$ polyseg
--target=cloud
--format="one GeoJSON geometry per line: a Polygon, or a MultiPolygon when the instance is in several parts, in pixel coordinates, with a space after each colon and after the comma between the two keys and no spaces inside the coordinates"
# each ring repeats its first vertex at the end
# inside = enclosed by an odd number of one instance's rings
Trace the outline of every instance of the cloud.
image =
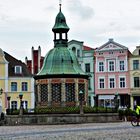
{"type": "Polygon", "coordinates": [[[70,0],[68,6],[69,11],[71,14],[76,15],[77,14],[82,20],[84,20],[82,19],[87,20],[93,17],[94,16],[94,12],[93,8],[92,8],[89,6],[87,6],[83,5],[81,1],[79,0],[77,0],[73,2],[73,0],[70,0]]]}

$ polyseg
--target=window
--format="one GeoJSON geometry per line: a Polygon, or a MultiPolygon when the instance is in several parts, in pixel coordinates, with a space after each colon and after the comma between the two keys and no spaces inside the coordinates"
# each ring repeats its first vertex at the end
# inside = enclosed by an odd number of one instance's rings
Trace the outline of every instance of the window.
{"type": "Polygon", "coordinates": [[[17,108],[17,101],[11,101],[11,108],[14,110],[18,109],[17,108]]]}
{"type": "Polygon", "coordinates": [[[139,69],[139,60],[133,60],[133,70],[139,69]]]}
{"type": "Polygon", "coordinates": [[[85,72],[90,72],[90,64],[88,63],[86,64],[85,65],[85,72]]]}
{"type": "Polygon", "coordinates": [[[11,91],[17,91],[17,82],[11,82],[11,91]]]}
{"type": "Polygon", "coordinates": [[[103,55],[102,51],[101,53],[100,51],[99,55],[103,55]]]}
{"type": "Polygon", "coordinates": [[[28,90],[28,86],[27,82],[22,82],[22,91],[27,91],[28,90]]]}
{"type": "Polygon", "coordinates": [[[112,50],[111,52],[110,50],[109,54],[113,54],[112,50]]]}
{"type": "Polygon", "coordinates": [[[124,53],[124,51],[120,51],[120,53],[124,53]]]}
{"type": "Polygon", "coordinates": [[[125,77],[120,77],[120,88],[122,88],[126,87],[125,82],[125,77]]]}
{"type": "Polygon", "coordinates": [[[99,72],[103,72],[104,70],[104,63],[103,62],[99,62],[99,72]]]}
{"type": "Polygon", "coordinates": [[[76,48],[74,47],[73,46],[72,50],[75,54],[76,52],[76,48]]]}
{"type": "Polygon", "coordinates": [[[25,109],[29,108],[28,107],[28,101],[22,101],[22,107],[25,109]]]}
{"type": "Polygon", "coordinates": [[[114,64],[114,61],[109,61],[109,71],[114,71],[115,70],[114,66],[115,68],[114,64]]]}
{"type": "Polygon", "coordinates": [[[115,86],[115,79],[114,78],[110,78],[109,81],[109,88],[114,88],[115,86]]]}
{"type": "Polygon", "coordinates": [[[119,67],[120,65],[120,71],[124,71],[124,61],[120,61],[119,67]]]}
{"type": "Polygon", "coordinates": [[[15,73],[17,74],[21,74],[22,72],[22,67],[20,66],[15,66],[15,73]]]}
{"type": "Polygon", "coordinates": [[[77,57],[80,57],[80,50],[77,50],[77,57]]]}
{"type": "Polygon", "coordinates": [[[134,77],[134,87],[140,87],[140,78],[138,77],[134,77]]]}
{"type": "Polygon", "coordinates": [[[99,81],[99,88],[103,89],[104,87],[104,78],[100,78],[99,81]]]}

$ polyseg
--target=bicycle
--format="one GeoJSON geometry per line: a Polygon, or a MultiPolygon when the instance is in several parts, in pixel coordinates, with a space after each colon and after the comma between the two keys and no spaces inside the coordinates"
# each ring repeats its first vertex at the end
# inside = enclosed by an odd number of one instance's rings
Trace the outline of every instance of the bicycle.
{"type": "Polygon", "coordinates": [[[135,114],[133,117],[132,115],[131,122],[132,126],[135,126],[133,127],[138,126],[139,126],[139,116],[138,118],[135,114]]]}

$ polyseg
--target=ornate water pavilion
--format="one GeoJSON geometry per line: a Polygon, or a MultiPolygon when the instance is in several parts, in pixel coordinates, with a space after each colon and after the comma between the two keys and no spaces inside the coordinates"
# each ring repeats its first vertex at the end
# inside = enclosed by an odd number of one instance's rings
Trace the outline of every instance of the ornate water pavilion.
{"type": "Polygon", "coordinates": [[[67,25],[65,17],[62,12],[61,9],[61,3],[59,12],[56,17],[55,22],[55,24],[52,30],[54,34],[54,48],[48,52],[48,53],[45,57],[44,61],[43,66],[39,73],[34,77],[35,81],[35,86],[36,90],[35,94],[36,102],[36,106],[40,107],[43,106],[78,106],[79,104],[79,100],[82,96],[82,100],[84,104],[87,104],[88,92],[88,75],[85,74],[78,63],[77,59],[75,55],[72,51],[72,50],[68,49],[68,34],[69,28],[67,25]],[[81,97],[79,93],[83,93],[81,97]]]}

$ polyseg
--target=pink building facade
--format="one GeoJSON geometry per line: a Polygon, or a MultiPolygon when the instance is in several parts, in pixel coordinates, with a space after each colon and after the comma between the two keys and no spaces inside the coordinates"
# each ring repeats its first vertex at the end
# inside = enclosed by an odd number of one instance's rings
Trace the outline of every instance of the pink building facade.
{"type": "Polygon", "coordinates": [[[109,39],[109,41],[100,47],[96,49],[95,54],[95,93],[96,101],[98,106],[111,107],[115,107],[116,105],[116,98],[118,106],[124,107],[126,106],[130,106],[130,87],[129,82],[130,84],[129,77],[129,67],[128,62],[129,52],[128,48],[120,44],[113,41],[113,39],[109,39]]]}

